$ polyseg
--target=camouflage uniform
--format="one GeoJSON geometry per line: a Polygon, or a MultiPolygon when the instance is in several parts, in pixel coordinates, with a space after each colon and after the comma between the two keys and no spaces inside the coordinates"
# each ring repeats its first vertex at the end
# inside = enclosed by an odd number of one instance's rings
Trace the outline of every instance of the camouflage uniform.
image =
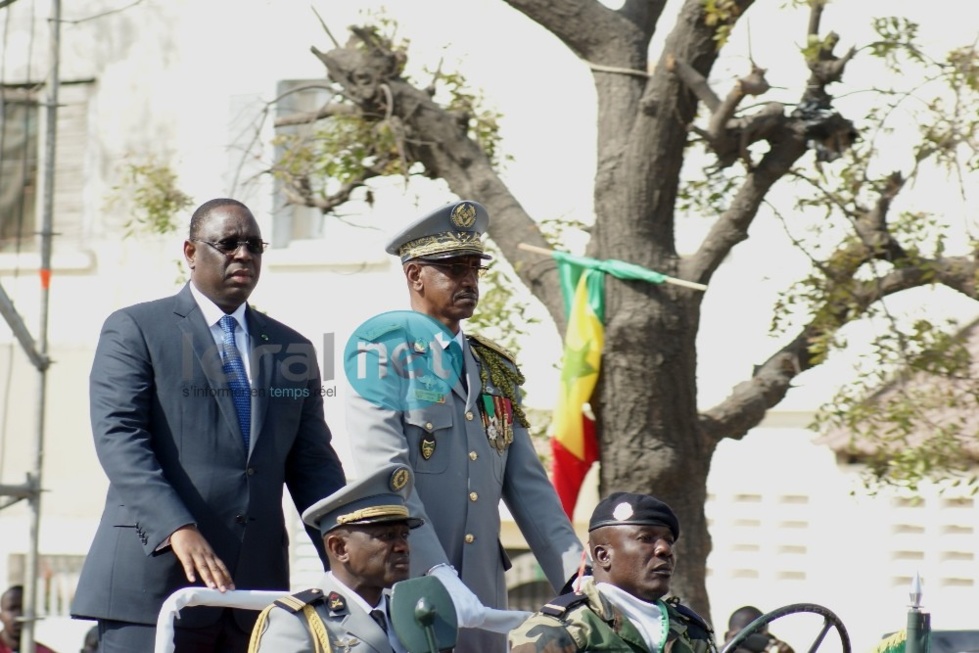
{"type": "MultiPolygon", "coordinates": [[[[660,653],[649,650],[640,632],[600,594],[591,576],[582,583],[581,594],[566,594],[558,597],[511,632],[509,638],[512,653],[570,653],[596,651],[604,653],[660,653]]],[[[691,610],[675,601],[665,602],[669,619],[669,632],[661,653],[716,653],[716,647],[710,626],[691,610]]]]}

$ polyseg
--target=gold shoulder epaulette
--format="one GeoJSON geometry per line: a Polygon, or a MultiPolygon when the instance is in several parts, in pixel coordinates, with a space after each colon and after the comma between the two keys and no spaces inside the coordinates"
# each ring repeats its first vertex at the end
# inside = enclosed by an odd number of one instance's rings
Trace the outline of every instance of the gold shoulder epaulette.
{"type": "Polygon", "coordinates": [[[324,598],[323,591],[318,588],[313,588],[280,598],[274,601],[275,605],[292,613],[296,613],[302,611],[305,606],[316,602],[324,598]]]}
{"type": "Polygon", "coordinates": [[[498,353],[515,365],[517,364],[515,355],[509,350],[495,342],[483,336],[476,334],[466,334],[470,339],[498,353]]]}

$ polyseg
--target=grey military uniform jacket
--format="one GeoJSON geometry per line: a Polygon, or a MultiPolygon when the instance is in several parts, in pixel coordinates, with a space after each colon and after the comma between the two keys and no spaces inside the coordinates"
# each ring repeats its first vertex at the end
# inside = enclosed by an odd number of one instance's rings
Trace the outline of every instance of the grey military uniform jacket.
{"type": "Polygon", "coordinates": [[[278,601],[264,611],[255,626],[250,647],[248,653],[312,653],[317,650],[314,640],[315,634],[303,611],[303,605],[312,606],[326,628],[332,653],[396,653],[390,644],[384,630],[355,602],[348,598],[349,590],[336,582],[331,575],[325,574],[317,588],[305,591],[278,601]]]}
{"type": "MultiPolygon", "coordinates": [[[[488,607],[506,608],[507,596],[504,572],[511,564],[500,542],[499,504],[502,498],[555,591],[561,588],[580,565],[582,548],[537,455],[526,428],[504,410],[497,410],[498,419],[512,419],[508,435],[513,440],[504,444],[502,434],[492,440],[482,422],[488,395],[491,404],[507,393],[481,378],[482,360],[477,360],[482,340],[470,336],[464,340],[463,357],[465,385],[461,380],[440,400],[423,407],[399,411],[380,407],[347,387],[346,422],[353,454],[351,459],[358,477],[390,462],[410,465],[415,473],[415,485],[407,503],[412,514],[424,517],[426,523],[410,533],[412,577],[422,575],[438,564],[452,565],[463,581],[488,607]]],[[[493,642],[467,647],[468,631],[463,628],[456,651],[480,651],[505,650],[505,636],[492,635],[493,642]]],[[[512,360],[496,357],[514,370],[512,360]]]]}

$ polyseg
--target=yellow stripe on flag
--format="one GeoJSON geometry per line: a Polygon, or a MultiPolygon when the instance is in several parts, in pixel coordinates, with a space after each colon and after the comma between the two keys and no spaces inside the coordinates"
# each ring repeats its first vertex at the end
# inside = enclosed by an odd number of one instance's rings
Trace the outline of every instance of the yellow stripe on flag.
{"type": "Polygon", "coordinates": [[[582,409],[585,403],[589,402],[598,379],[604,339],[604,329],[602,323],[591,307],[588,294],[588,279],[590,275],[602,275],[602,271],[586,269],[582,273],[577,285],[571,307],[566,335],[562,369],[561,388],[552,423],[552,436],[569,452],[582,461],[585,457],[585,450],[582,409]]]}

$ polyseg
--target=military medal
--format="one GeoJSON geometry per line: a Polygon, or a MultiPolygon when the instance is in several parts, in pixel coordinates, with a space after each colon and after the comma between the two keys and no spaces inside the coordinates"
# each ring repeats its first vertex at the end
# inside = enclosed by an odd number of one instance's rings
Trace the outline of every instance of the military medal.
{"type": "Polygon", "coordinates": [[[423,460],[429,460],[434,453],[436,446],[436,442],[435,437],[431,434],[427,434],[421,439],[419,447],[423,460]]]}
{"type": "Polygon", "coordinates": [[[512,425],[513,415],[511,401],[505,397],[483,393],[481,397],[481,414],[483,423],[487,436],[491,443],[499,452],[503,452],[513,440],[513,429],[512,425]]]}

